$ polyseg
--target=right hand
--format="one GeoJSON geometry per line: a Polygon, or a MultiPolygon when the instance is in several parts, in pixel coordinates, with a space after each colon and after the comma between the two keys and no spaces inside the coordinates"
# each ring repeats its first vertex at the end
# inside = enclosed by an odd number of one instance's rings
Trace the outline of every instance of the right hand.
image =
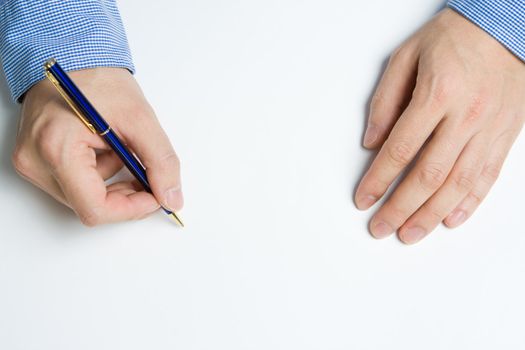
{"type": "Polygon", "coordinates": [[[159,205],[176,212],[183,206],[178,159],[166,135],[136,81],[127,70],[119,68],[96,68],[71,72],[70,76],[127,145],[136,152],[146,169],[153,195],[146,192],[136,181],[115,183],[106,187],[105,180],[116,174],[124,165],[101,137],[90,132],[76,116],[51,83],[45,80],[34,85],[26,94],[23,102],[20,122],[13,159],[14,167],[20,175],[49,194],[60,202],[74,210],[84,224],[89,226],[142,218],[157,210],[159,205]]]}

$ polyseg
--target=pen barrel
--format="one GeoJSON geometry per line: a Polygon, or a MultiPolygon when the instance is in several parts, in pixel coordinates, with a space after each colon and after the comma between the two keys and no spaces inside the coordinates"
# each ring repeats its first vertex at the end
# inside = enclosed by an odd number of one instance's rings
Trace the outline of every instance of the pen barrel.
{"type": "Polygon", "coordinates": [[[47,69],[53,76],[56,79],[67,96],[73,103],[87,121],[95,130],[95,132],[100,134],[108,131],[109,125],[93,106],[89,101],[74,83],[60,65],[56,61],[47,69]]]}
{"type": "MultiPolygon", "coordinates": [[[[107,143],[114,151],[122,161],[127,168],[132,174],[141,184],[146,192],[151,193],[153,192],[148,181],[145,167],[141,163],[138,159],[125,145],[114,131],[110,129],[106,134],[102,136],[107,143]]],[[[162,210],[169,215],[173,215],[173,212],[169,210],[162,206],[162,210]]],[[[175,216],[177,220],[181,223],[179,218],[175,216]]]]}
{"type": "MultiPolygon", "coordinates": [[[[53,59],[46,62],[45,67],[46,71],[48,71],[60,86],[59,92],[63,88],[63,95],[74,110],[92,131],[99,134],[113,150],[132,174],[141,184],[146,192],[153,193],[147,178],[146,169],[138,159],[127,147],[104,119],[87,99],[56,61],[53,59]]],[[[163,210],[168,214],[172,214],[172,212],[163,207],[163,210]]]]}
{"type": "Polygon", "coordinates": [[[144,167],[133,153],[127,149],[116,133],[112,130],[111,130],[103,136],[102,136],[107,143],[112,148],[135,178],[139,181],[144,188],[145,191],[152,193],[152,191],[148,181],[146,171],[144,167]]]}

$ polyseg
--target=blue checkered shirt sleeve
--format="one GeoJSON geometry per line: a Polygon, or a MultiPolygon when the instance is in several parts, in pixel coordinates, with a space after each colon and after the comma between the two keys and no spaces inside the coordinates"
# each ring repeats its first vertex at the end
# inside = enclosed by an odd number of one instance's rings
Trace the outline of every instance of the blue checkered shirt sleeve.
{"type": "Polygon", "coordinates": [[[126,68],[133,73],[134,69],[126,36],[115,0],[0,0],[0,59],[12,97],[16,102],[33,85],[44,78],[43,64],[49,57],[55,57],[66,71],[105,66],[126,68]]]}
{"type": "Polygon", "coordinates": [[[483,29],[497,40],[523,61],[525,61],[525,0],[452,0],[448,2],[448,7],[452,8],[483,29]]]}

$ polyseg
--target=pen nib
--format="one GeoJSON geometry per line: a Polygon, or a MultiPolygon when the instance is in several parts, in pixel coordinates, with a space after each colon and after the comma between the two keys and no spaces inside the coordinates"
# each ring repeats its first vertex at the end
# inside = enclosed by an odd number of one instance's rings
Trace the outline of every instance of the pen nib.
{"type": "Polygon", "coordinates": [[[179,225],[184,228],[185,226],[181,219],[179,218],[175,212],[173,212],[169,215],[172,216],[179,225]]]}

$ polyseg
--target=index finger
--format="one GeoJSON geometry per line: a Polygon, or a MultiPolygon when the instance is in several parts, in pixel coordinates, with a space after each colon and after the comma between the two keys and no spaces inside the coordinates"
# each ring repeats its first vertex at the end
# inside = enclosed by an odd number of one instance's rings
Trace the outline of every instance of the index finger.
{"type": "MultiPolygon", "coordinates": [[[[363,210],[367,209],[383,196],[393,182],[415,157],[422,146],[436,127],[443,116],[444,112],[443,108],[429,102],[421,103],[419,98],[413,98],[406,109],[401,116],[370,167],[361,181],[356,192],[355,199],[358,209],[363,210]]],[[[420,95],[419,91],[415,91],[414,96],[420,95]]]]}

